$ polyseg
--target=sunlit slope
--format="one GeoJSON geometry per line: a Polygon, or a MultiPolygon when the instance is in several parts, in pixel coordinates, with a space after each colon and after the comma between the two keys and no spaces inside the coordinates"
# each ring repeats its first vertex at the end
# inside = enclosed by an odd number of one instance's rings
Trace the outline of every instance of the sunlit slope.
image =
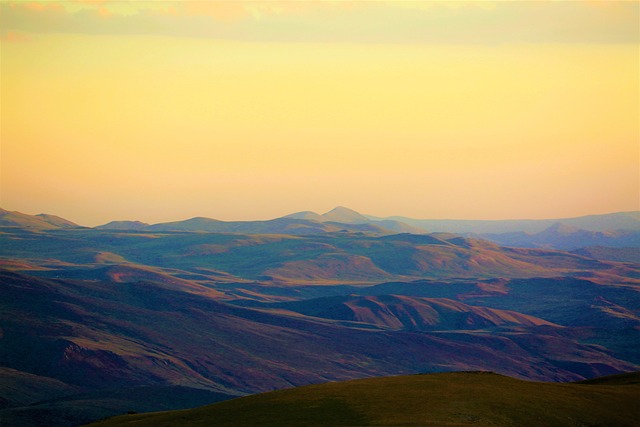
{"type": "Polygon", "coordinates": [[[568,426],[587,425],[632,426],[640,419],[640,406],[636,403],[640,391],[640,375],[636,373],[626,375],[622,382],[619,375],[610,379],[603,379],[595,384],[526,382],[490,373],[470,372],[376,378],[310,386],[250,396],[190,410],[116,417],[93,425],[102,427],[115,426],[246,426],[250,425],[271,426],[395,426],[399,425],[444,426],[448,425],[501,426],[568,426]]]}
{"type": "Polygon", "coordinates": [[[469,330],[505,326],[539,326],[543,325],[558,326],[542,319],[509,310],[498,310],[486,307],[472,306],[446,298],[425,298],[391,295],[362,296],[350,295],[332,297],[318,298],[279,304],[275,307],[281,307],[310,316],[375,325],[382,328],[410,330],[414,331],[443,330],[469,330]]]}
{"type": "Polygon", "coordinates": [[[47,230],[63,228],[75,228],[80,226],[72,222],[54,215],[45,214],[31,215],[24,214],[20,212],[8,211],[0,208],[0,227],[16,227],[34,230],[47,230]]]}

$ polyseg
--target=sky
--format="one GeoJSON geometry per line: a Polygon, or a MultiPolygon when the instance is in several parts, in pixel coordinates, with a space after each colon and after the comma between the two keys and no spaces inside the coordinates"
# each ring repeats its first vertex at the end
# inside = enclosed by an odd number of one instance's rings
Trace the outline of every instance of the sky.
{"type": "Polygon", "coordinates": [[[346,1],[0,1],[1,96],[0,207],[30,214],[50,213],[90,227],[114,220],[138,220],[153,223],[203,216],[223,220],[269,219],[300,211],[325,212],[339,205],[379,217],[395,215],[427,219],[541,219],[640,210],[640,2],[605,1],[346,1]]]}

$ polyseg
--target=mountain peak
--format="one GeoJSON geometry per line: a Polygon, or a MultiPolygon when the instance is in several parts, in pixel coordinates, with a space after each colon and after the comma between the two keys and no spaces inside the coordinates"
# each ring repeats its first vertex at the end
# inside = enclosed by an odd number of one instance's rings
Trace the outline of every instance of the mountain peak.
{"type": "Polygon", "coordinates": [[[337,206],[330,211],[324,214],[337,213],[346,213],[357,214],[359,213],[349,208],[342,206],[337,206]]]}
{"type": "Polygon", "coordinates": [[[354,210],[341,206],[339,206],[322,215],[325,220],[343,223],[352,223],[350,224],[367,223],[371,221],[367,218],[354,210]]]}

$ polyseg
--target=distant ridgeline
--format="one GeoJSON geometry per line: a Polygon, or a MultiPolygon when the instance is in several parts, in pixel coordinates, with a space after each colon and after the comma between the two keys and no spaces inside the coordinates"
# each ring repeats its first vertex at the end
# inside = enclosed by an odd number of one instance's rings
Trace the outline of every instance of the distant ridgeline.
{"type": "MultiPolygon", "coordinates": [[[[537,220],[421,220],[403,217],[381,218],[363,215],[344,207],[338,207],[322,215],[310,211],[296,213],[272,220],[262,221],[222,221],[201,217],[180,221],[155,224],[151,225],[140,221],[113,221],[94,228],[103,230],[142,231],[182,231],[220,233],[307,235],[322,233],[341,232],[382,234],[393,234],[402,233],[423,234],[436,232],[455,233],[486,239],[505,246],[552,248],[569,250],[587,247],[640,247],[640,211],[595,215],[563,219],[537,220]]],[[[45,214],[29,215],[0,209],[0,227],[19,227],[46,230],[61,228],[78,228],[77,224],[59,217],[45,214]]]]}

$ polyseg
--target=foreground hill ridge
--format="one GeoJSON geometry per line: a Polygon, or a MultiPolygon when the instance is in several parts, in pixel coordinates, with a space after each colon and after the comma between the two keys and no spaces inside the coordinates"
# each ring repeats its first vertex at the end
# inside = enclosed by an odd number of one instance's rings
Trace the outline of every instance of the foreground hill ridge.
{"type": "Polygon", "coordinates": [[[585,383],[570,383],[560,384],[527,382],[488,372],[456,372],[450,373],[374,378],[308,386],[244,397],[185,411],[121,416],[91,424],[96,427],[127,426],[237,426],[247,425],[274,426],[385,426],[402,425],[439,426],[452,425],[499,426],[589,425],[634,426],[640,418],[640,408],[637,404],[637,397],[640,392],[640,372],[601,378],[585,383]]]}

